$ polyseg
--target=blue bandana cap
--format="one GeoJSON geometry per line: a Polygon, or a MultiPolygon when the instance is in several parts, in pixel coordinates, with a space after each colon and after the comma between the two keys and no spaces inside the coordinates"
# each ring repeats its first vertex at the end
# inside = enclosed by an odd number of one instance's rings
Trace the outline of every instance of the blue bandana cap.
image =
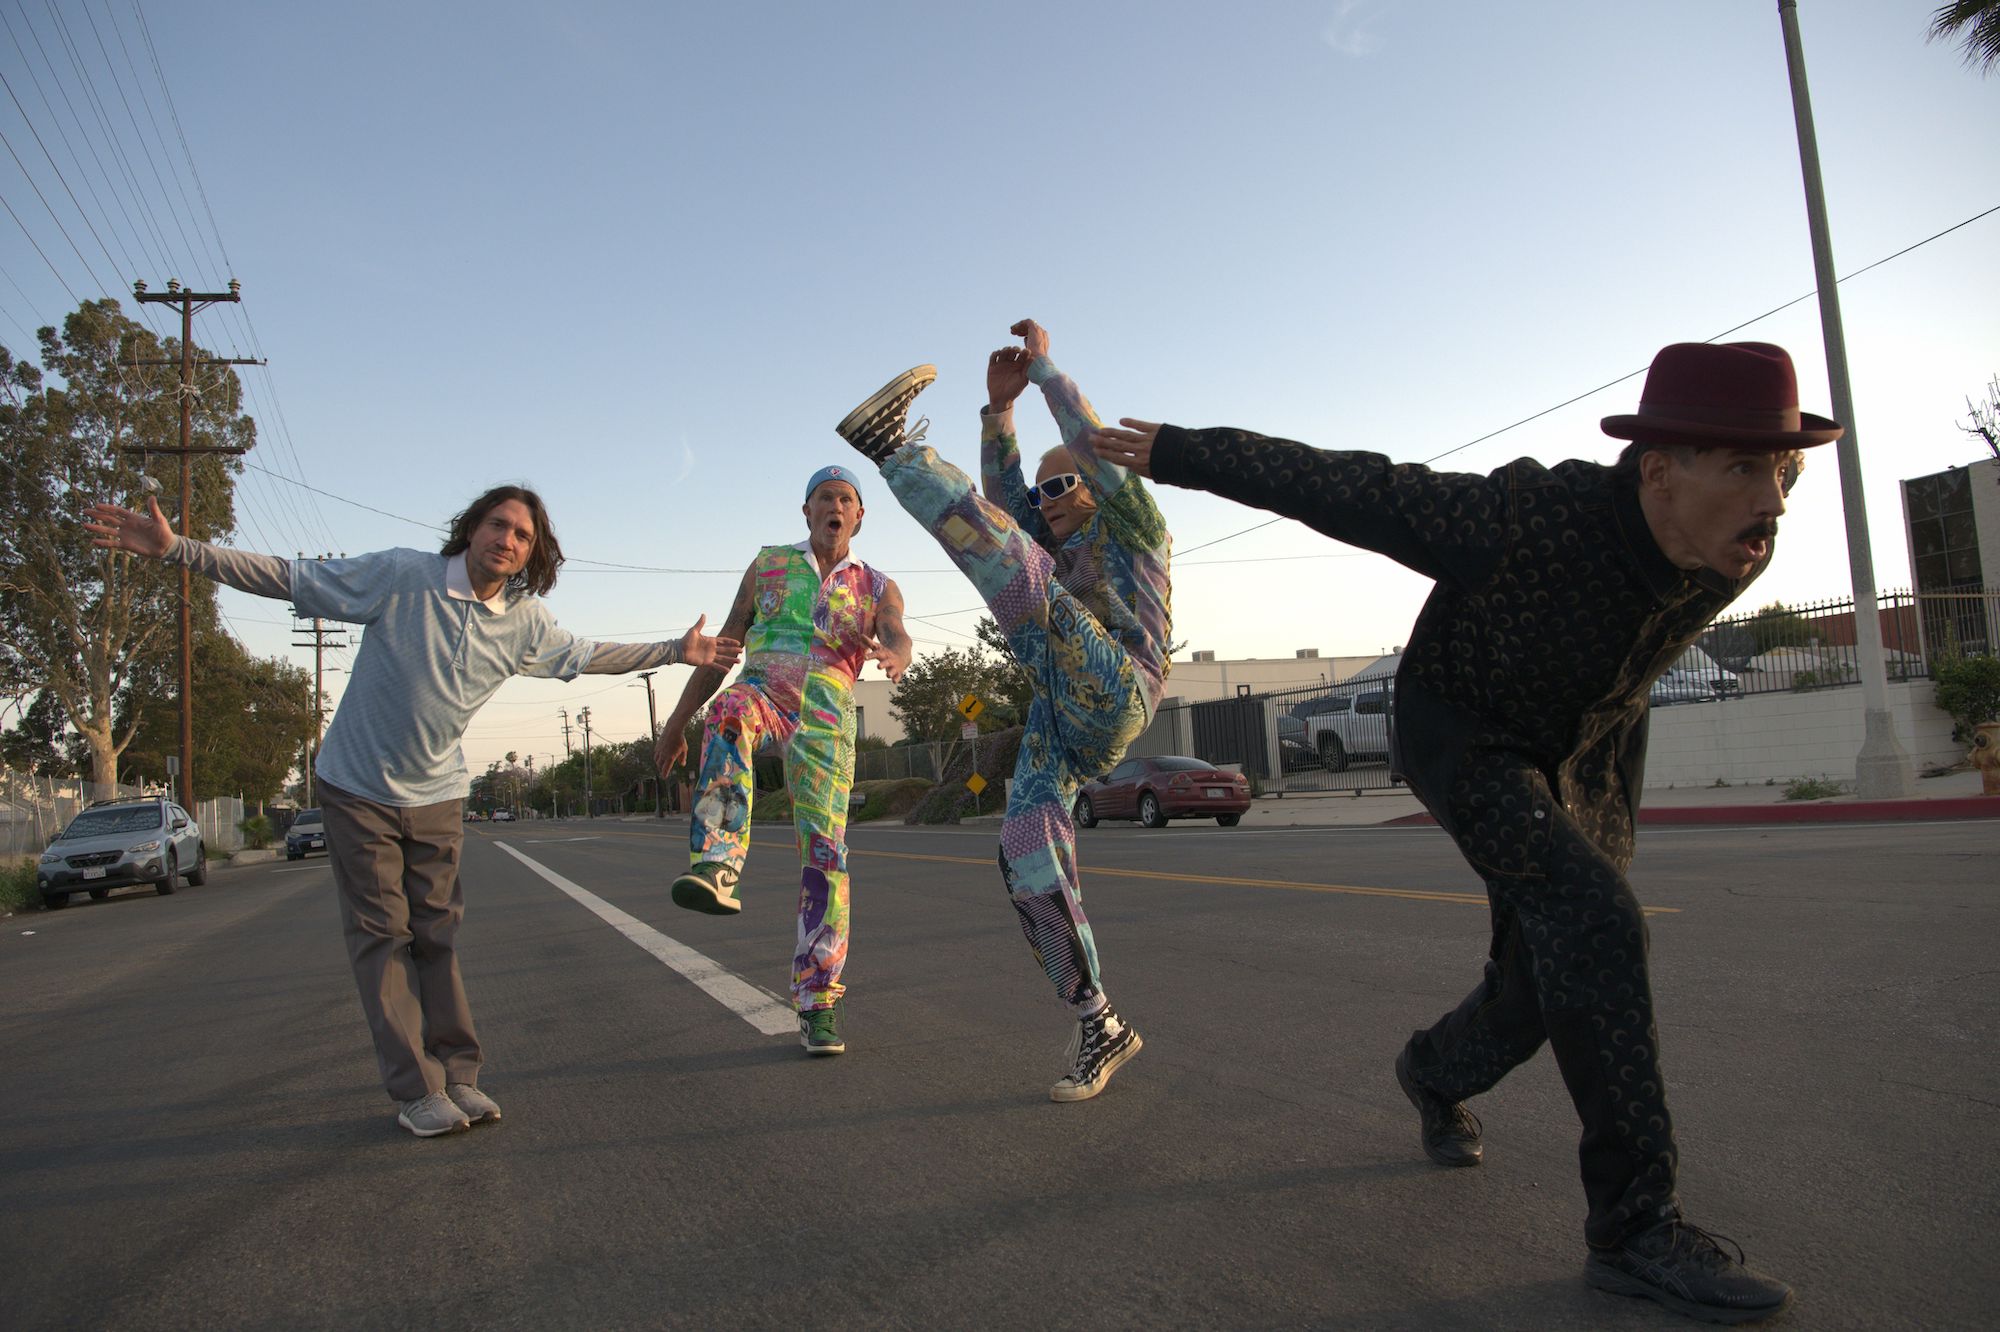
{"type": "Polygon", "coordinates": [[[857,500],[861,500],[861,492],[855,475],[852,469],[836,465],[829,465],[821,468],[810,477],[804,498],[809,501],[821,484],[831,480],[846,483],[855,490],[857,500]]]}

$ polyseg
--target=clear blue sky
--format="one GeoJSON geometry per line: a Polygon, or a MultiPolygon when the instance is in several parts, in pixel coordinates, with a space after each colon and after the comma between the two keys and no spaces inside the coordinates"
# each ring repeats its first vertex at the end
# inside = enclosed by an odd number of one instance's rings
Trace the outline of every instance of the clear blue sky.
{"type": "MultiPolygon", "coordinates": [[[[245,312],[204,315],[197,335],[213,348],[271,359],[248,376],[264,442],[252,461],[338,499],[253,471],[240,490],[241,544],[281,551],[433,544],[435,532],[345,502],[437,524],[492,481],[524,479],[545,493],[572,561],[551,601],[566,626],[599,637],[653,639],[722,613],[756,546],[799,536],[803,478],[848,453],[830,427],[859,398],[906,365],[933,360],[942,377],[920,402],[946,455],[974,466],[984,355],[1030,314],[1104,414],[1224,425],[1426,460],[1643,366],[1664,342],[1705,339],[1811,290],[1814,280],[1776,4],[1741,0],[1445,6],[1393,3],[917,5],[144,4],[145,20],[208,202],[193,187],[170,119],[147,155],[145,104],[167,116],[131,0],[57,0],[142,190],[88,165],[95,120],[45,8],[7,4],[0,67],[63,172],[58,182],[12,101],[0,101],[0,127],[83,253],[74,253],[12,158],[0,158],[0,192],[27,226],[0,217],[0,338],[15,347],[82,296],[146,279],[244,283],[245,312]],[[30,28],[80,104],[72,120],[30,28]],[[615,572],[584,561],[703,572],[615,572]]],[[[1838,268],[1850,272],[2000,204],[2000,86],[1924,36],[1934,0],[1800,0],[1838,268]]],[[[1909,582],[1896,480],[1978,457],[1953,424],[2000,366],[2000,214],[1863,275],[1841,288],[1880,585],[1909,582]]],[[[1286,522],[1195,552],[1263,518],[1207,495],[1161,494],[1177,543],[1176,638],[1230,657],[1374,652],[1401,642],[1427,587],[1418,577],[1286,522]]],[[[561,754],[557,707],[586,705],[613,739],[644,731],[645,695],[619,679],[512,683],[475,723],[466,748],[476,768],[507,750],[561,754]]],[[[975,619],[969,588],[878,484],[857,550],[899,578],[925,640],[963,645],[975,619]]],[[[1830,449],[1806,472],[1756,604],[1847,593],[1838,483],[1830,449]]],[[[1515,457],[1612,456],[1596,420],[1637,400],[1638,378],[1443,460],[1482,472],[1515,457]]],[[[1831,411],[1816,305],[1809,301],[1735,334],[1791,348],[1808,410],[1831,411]]],[[[254,651],[295,653],[280,605],[227,594],[224,609],[254,651]]],[[[1032,399],[1020,414],[1026,446],[1055,442],[1032,399]]],[[[663,671],[663,713],[685,679],[663,671]]]]}

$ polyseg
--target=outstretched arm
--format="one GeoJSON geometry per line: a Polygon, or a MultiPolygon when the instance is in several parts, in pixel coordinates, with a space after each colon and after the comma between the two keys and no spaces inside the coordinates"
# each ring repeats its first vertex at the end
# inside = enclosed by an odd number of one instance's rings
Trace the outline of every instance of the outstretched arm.
{"type": "MultiPolygon", "coordinates": [[[[659,772],[665,776],[686,754],[686,729],[696,713],[720,689],[728,673],[729,666],[711,663],[696,667],[657,739],[654,757],[659,772]]],[[[754,619],[754,564],[743,574],[731,610],[717,638],[735,642],[739,648],[754,619]]]]}
{"type": "Polygon", "coordinates": [[[1027,371],[1030,358],[1023,348],[1007,347],[992,352],[988,366],[989,403],[981,411],[982,443],[982,492],[987,501],[1001,508],[1032,540],[1047,547],[1054,538],[1038,509],[1030,503],[1028,488],[1024,478],[1012,413],[1013,404],[1028,383],[1027,371]]]}
{"type": "Polygon", "coordinates": [[[646,644],[597,642],[583,673],[602,674],[621,674],[662,665],[685,664],[697,667],[712,667],[725,673],[737,663],[741,648],[740,640],[724,636],[710,636],[702,632],[705,625],[704,613],[680,640],[646,644]]]}
{"type": "Polygon", "coordinates": [[[1050,358],[1050,339],[1047,331],[1030,318],[1013,324],[1010,331],[1023,338],[1026,363],[1024,370],[1027,380],[1040,385],[1063,442],[1099,503],[1117,492],[1126,480],[1127,470],[1100,456],[1092,448],[1088,438],[1103,425],[1073,379],[1056,367],[1050,358]]]}
{"type": "Polygon", "coordinates": [[[1203,490],[1297,520],[1337,540],[1379,552],[1428,577],[1475,587],[1491,576],[1505,556],[1513,511],[1511,490],[1505,470],[1489,475],[1438,473],[1420,465],[1397,464],[1379,453],[1321,450],[1297,442],[1229,428],[1194,430],[1125,418],[1119,428],[1100,428],[1092,437],[1098,453],[1114,463],[1167,484],[1203,490]]]}
{"type": "Polygon", "coordinates": [[[876,601],[875,632],[866,657],[879,663],[891,681],[899,682],[910,665],[913,645],[903,625],[904,600],[895,580],[888,580],[883,595],[876,601]]]}
{"type": "Polygon", "coordinates": [[[276,557],[239,551],[177,536],[155,498],[148,497],[149,512],[144,514],[102,501],[91,505],[83,528],[91,534],[95,546],[188,566],[193,572],[255,595],[284,599],[292,595],[292,562],[276,557]]]}

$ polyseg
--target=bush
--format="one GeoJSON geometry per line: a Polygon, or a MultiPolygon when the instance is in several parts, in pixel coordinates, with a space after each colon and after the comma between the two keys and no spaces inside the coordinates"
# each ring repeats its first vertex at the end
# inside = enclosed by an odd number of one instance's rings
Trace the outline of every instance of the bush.
{"type": "Polygon", "coordinates": [[[1821,778],[1800,777],[1788,781],[1785,786],[1783,798],[1788,801],[1804,801],[1817,800],[1842,795],[1845,789],[1842,783],[1821,778]]]}
{"type": "Polygon", "coordinates": [[[36,863],[33,858],[22,858],[11,863],[0,863],[0,911],[22,911],[40,903],[35,874],[36,863]]]}
{"type": "Polygon", "coordinates": [[[270,819],[260,814],[244,818],[239,825],[244,837],[246,847],[253,849],[262,849],[270,846],[274,836],[274,830],[270,819]]]}
{"type": "Polygon", "coordinates": [[[1934,671],[1937,681],[1936,706],[1952,717],[1954,722],[1953,739],[1962,744],[1971,744],[1976,725],[2000,719],[2000,658],[1989,654],[1970,656],[1951,656],[1939,661],[1934,671]]]}

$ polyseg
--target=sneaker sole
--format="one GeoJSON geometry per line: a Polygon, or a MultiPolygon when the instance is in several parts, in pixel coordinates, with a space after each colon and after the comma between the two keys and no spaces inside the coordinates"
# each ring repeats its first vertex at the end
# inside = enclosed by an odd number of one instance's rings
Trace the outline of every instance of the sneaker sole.
{"type": "Polygon", "coordinates": [[[1617,1270],[1586,1260],[1585,1281],[1595,1289],[1628,1297],[1651,1299],[1672,1311],[1695,1320],[1727,1325],[1737,1325],[1769,1318],[1788,1308],[1792,1298],[1790,1292],[1778,1303],[1766,1307],[1740,1308],[1706,1305],[1686,1299],[1617,1270]]]}
{"type": "Polygon", "coordinates": [[[673,903],[683,908],[711,915],[733,915],[741,912],[741,904],[732,897],[723,897],[714,885],[694,876],[683,876],[673,882],[670,892],[673,903]]]}
{"type": "Polygon", "coordinates": [[[1464,1149],[1470,1155],[1448,1155],[1424,1139],[1421,1128],[1422,1107],[1414,1081],[1407,1069],[1407,1048],[1397,1058],[1395,1068],[1398,1084],[1420,1116],[1420,1142],[1427,1156],[1436,1164],[1449,1168],[1479,1167],[1483,1159],[1483,1147],[1470,1145],[1464,1149]]]}
{"type": "Polygon", "coordinates": [[[1143,1048],[1143,1040],[1135,1030],[1132,1041],[1121,1051],[1109,1060],[1101,1071],[1095,1083],[1088,1087],[1058,1085],[1051,1089],[1050,1100],[1060,1103],[1074,1103],[1094,1098],[1105,1090],[1113,1074],[1143,1048]]]}
{"type": "Polygon", "coordinates": [[[844,1042],[838,1045],[824,1045],[816,1046],[812,1044],[802,1034],[801,1043],[808,1054],[814,1056],[827,1056],[844,1054],[846,1047],[844,1042]]]}
{"type": "Polygon", "coordinates": [[[897,376],[849,413],[834,429],[844,439],[892,406],[906,394],[910,396],[933,383],[937,377],[936,366],[927,364],[912,368],[897,376]]]}
{"type": "Polygon", "coordinates": [[[399,1125],[418,1138],[431,1138],[468,1130],[472,1126],[469,1120],[459,1122],[445,1127],[433,1129],[419,1129],[406,1117],[399,1113],[398,1120],[399,1125]]]}

